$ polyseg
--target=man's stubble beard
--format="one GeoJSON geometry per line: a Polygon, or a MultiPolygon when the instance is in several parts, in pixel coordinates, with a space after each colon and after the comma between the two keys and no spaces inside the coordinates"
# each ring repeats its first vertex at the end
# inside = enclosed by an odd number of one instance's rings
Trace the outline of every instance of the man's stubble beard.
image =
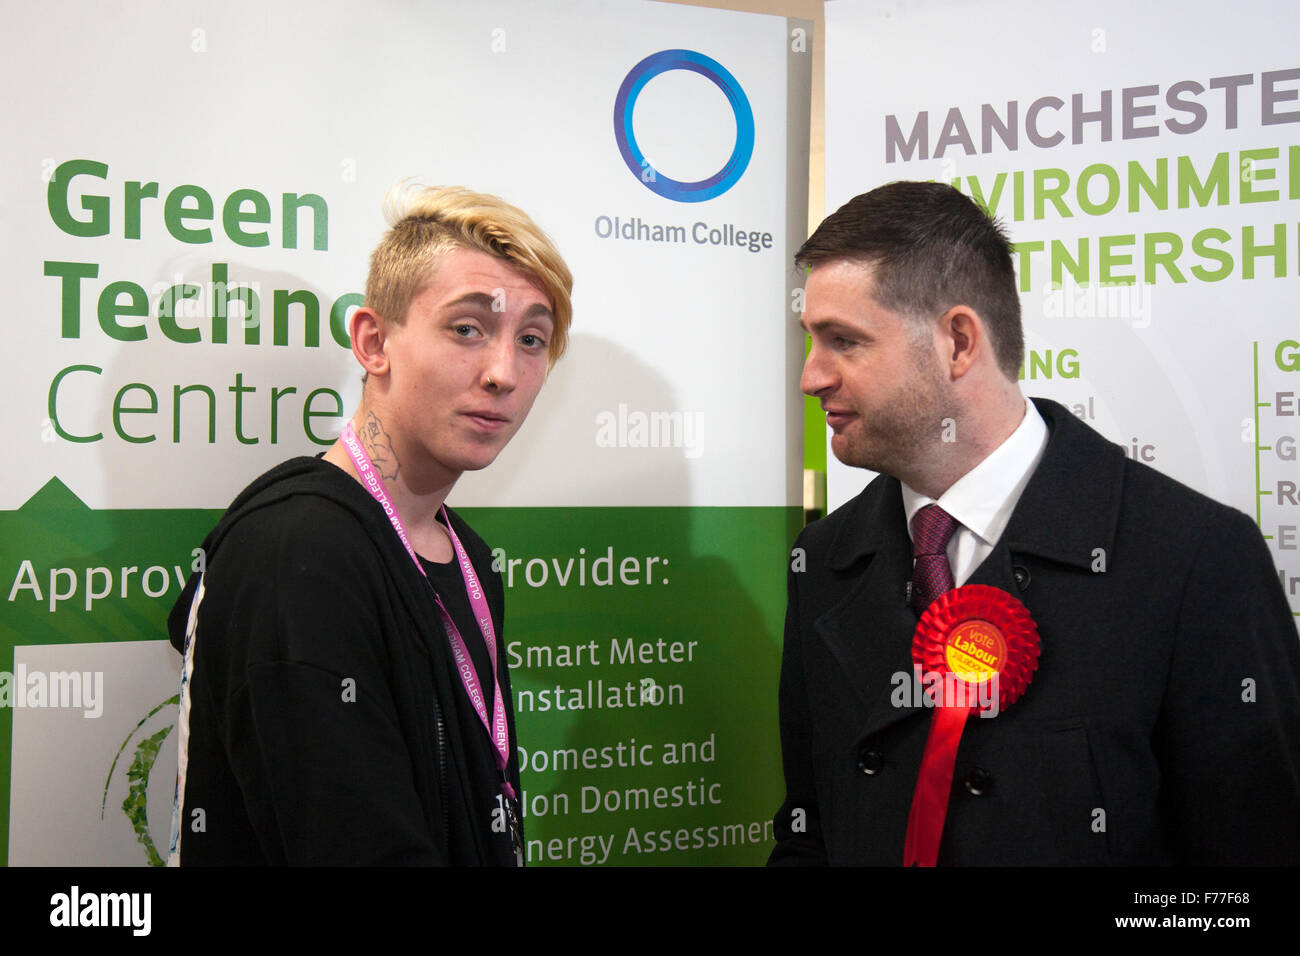
{"type": "Polygon", "coordinates": [[[914,343],[912,351],[914,379],[895,392],[891,401],[868,416],[862,415],[853,423],[858,435],[844,434],[847,444],[842,455],[832,446],[837,458],[848,465],[867,469],[907,481],[921,470],[926,459],[933,456],[936,444],[942,443],[949,421],[954,432],[958,416],[956,404],[948,393],[949,383],[939,367],[936,357],[925,343],[914,343]]]}

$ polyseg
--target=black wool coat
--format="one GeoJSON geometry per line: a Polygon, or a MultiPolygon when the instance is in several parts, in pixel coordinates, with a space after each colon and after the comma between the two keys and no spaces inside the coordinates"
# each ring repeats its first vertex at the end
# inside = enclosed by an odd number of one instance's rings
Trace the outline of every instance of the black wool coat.
{"type": "MultiPolygon", "coordinates": [[[[939,865],[1300,864],[1300,639],[1269,551],[1251,519],[1133,461],[1057,403],[1034,399],[1050,431],[1046,451],[995,548],[966,583],[998,587],[1020,598],[1035,619],[1042,643],[1038,672],[1022,698],[993,719],[969,719],[959,746],[939,865]]],[[[781,737],[787,796],[775,819],[774,864],[901,865],[908,814],[930,723],[930,709],[894,705],[900,674],[912,675],[911,642],[917,619],[904,594],[913,568],[899,482],[883,475],[847,504],[799,535],[807,570],[791,571],[780,690],[781,737]]]]}

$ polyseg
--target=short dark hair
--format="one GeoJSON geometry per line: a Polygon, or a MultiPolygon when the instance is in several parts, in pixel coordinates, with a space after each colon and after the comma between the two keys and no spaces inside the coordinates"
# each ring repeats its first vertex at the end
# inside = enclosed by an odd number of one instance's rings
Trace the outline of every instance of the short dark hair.
{"type": "Polygon", "coordinates": [[[1018,378],[1024,355],[1024,341],[1011,245],[1005,229],[969,198],[949,185],[932,182],[894,182],[857,196],[826,218],[796,253],[795,265],[809,268],[828,261],[845,259],[871,265],[874,270],[874,298],[881,306],[914,318],[935,318],[958,303],[972,307],[987,324],[1000,369],[1013,381],[1018,378]]]}

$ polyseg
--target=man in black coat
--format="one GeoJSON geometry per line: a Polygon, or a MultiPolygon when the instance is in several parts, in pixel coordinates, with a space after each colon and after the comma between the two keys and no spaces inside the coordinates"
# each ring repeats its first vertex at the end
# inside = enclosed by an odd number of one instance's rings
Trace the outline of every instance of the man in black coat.
{"type": "Polygon", "coordinates": [[[812,339],[801,387],[822,401],[839,460],[883,473],[856,498],[801,533],[792,556],[780,696],[786,799],[775,818],[777,844],[769,863],[901,865],[934,707],[913,676],[913,634],[930,600],[956,586],[986,584],[1022,601],[1037,625],[1042,656],[1024,696],[992,717],[970,716],[957,746],[937,856],[939,865],[1300,863],[1300,640],[1266,545],[1250,519],[1132,460],[1055,402],[1023,399],[1017,383],[1024,342],[1009,242],[986,214],[955,189],[935,183],[895,183],[857,197],[825,221],[795,258],[810,269],[803,322],[812,339]]]}

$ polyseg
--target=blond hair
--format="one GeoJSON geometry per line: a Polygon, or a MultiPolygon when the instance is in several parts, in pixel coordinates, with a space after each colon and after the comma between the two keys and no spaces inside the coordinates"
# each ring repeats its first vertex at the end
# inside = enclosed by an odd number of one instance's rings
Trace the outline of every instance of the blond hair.
{"type": "Polygon", "coordinates": [[[554,324],[548,345],[548,368],[557,361],[566,349],[571,315],[572,274],[551,239],[525,212],[497,197],[456,186],[432,187],[402,181],[390,189],[382,206],[390,228],[372,254],[365,290],[366,306],[387,321],[401,325],[413,300],[432,279],[438,258],[459,248],[472,248],[506,260],[541,285],[551,301],[554,324]]]}

